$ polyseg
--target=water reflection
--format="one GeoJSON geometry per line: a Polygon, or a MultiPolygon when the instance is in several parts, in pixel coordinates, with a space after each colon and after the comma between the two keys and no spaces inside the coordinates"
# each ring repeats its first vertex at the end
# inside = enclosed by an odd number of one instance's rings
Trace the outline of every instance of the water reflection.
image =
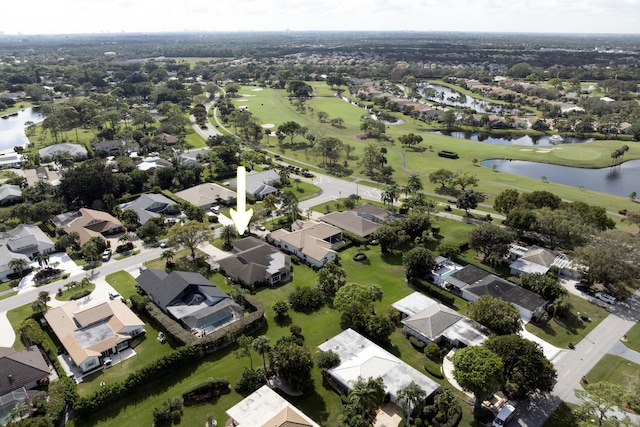
{"type": "Polygon", "coordinates": [[[419,85],[418,92],[428,100],[455,107],[469,108],[479,113],[490,113],[503,115],[505,114],[518,115],[520,110],[507,108],[502,105],[493,103],[473,97],[451,89],[447,87],[429,83],[419,85]],[[427,89],[427,95],[425,95],[425,89],[427,89]],[[429,92],[434,95],[429,96],[429,92]]]}
{"type": "MultiPolygon", "coordinates": [[[[23,146],[29,142],[29,140],[25,134],[25,122],[30,122],[37,123],[43,120],[42,115],[30,108],[18,112],[17,116],[12,116],[0,119],[0,151],[11,149],[16,146],[23,146]]],[[[5,115],[4,113],[0,115],[5,115]]]]}
{"type": "MultiPolygon", "coordinates": [[[[542,146],[549,145],[557,145],[558,142],[554,140],[554,136],[544,135],[540,136],[522,135],[493,135],[489,133],[479,132],[453,131],[434,131],[430,133],[475,141],[501,145],[518,145],[529,146],[538,145],[542,146]]],[[[561,143],[578,143],[591,142],[595,140],[594,138],[583,138],[563,136],[561,143]]]]}
{"type": "Polygon", "coordinates": [[[628,161],[613,168],[588,169],[525,161],[493,160],[484,160],[481,165],[492,168],[494,164],[497,171],[505,172],[520,176],[524,176],[536,179],[546,179],[547,181],[624,197],[628,197],[633,191],[640,193],[640,160],[628,161]]]}

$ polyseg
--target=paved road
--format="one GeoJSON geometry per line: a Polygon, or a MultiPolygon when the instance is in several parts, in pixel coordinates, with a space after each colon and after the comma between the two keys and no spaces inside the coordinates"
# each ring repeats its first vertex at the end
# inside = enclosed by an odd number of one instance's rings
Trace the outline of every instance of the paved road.
{"type": "Polygon", "coordinates": [[[563,401],[578,402],[573,390],[580,387],[580,381],[598,362],[606,354],[618,345],[619,341],[638,320],[638,308],[640,304],[640,294],[636,293],[629,300],[610,307],[613,312],[575,346],[575,350],[567,352],[565,356],[555,363],[557,374],[557,382],[551,394],[545,397],[534,398],[529,402],[521,402],[518,406],[519,419],[518,424],[522,426],[537,427],[543,425],[546,420],[563,401]]]}

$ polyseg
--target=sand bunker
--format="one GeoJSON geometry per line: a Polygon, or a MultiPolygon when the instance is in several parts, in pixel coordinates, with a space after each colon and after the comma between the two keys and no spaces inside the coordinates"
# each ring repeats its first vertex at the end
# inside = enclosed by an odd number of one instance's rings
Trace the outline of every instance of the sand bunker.
{"type": "Polygon", "coordinates": [[[238,99],[237,102],[248,102],[248,99],[238,99]]]}
{"type": "Polygon", "coordinates": [[[263,90],[263,88],[255,88],[251,90],[254,92],[258,92],[263,90]]]}
{"type": "Polygon", "coordinates": [[[239,96],[244,97],[254,97],[257,95],[247,94],[239,94],[239,96]]]}
{"type": "Polygon", "coordinates": [[[521,149],[518,150],[521,151],[529,152],[533,151],[533,149],[525,148],[523,148],[521,149]]]}
{"type": "Polygon", "coordinates": [[[261,127],[265,129],[270,129],[275,127],[275,124],[271,123],[265,123],[267,124],[262,124],[261,127]]]}

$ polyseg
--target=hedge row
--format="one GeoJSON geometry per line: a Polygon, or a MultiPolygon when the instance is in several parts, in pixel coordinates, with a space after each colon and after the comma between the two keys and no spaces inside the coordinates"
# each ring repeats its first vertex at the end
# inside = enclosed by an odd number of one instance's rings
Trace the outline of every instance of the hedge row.
{"type": "Polygon", "coordinates": [[[75,406],[76,411],[81,418],[92,414],[112,403],[133,393],[140,387],[148,384],[164,376],[169,374],[199,357],[199,351],[196,347],[190,346],[183,346],[172,353],[156,360],[152,363],[130,374],[124,381],[106,385],[90,395],[77,399],[75,406]]]}
{"type": "Polygon", "coordinates": [[[229,381],[225,379],[215,379],[209,378],[208,380],[200,383],[194,386],[182,393],[182,397],[185,398],[191,394],[204,394],[210,392],[214,392],[222,388],[229,388],[229,381]]]}

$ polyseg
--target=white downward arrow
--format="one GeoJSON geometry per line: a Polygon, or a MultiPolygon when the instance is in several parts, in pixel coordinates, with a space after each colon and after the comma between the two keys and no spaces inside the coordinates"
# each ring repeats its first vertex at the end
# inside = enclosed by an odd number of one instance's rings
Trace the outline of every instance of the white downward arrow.
{"type": "Polygon", "coordinates": [[[239,235],[243,235],[247,228],[253,213],[253,209],[246,210],[246,171],[244,166],[239,166],[237,169],[237,211],[232,208],[230,212],[233,221],[239,235]]]}

